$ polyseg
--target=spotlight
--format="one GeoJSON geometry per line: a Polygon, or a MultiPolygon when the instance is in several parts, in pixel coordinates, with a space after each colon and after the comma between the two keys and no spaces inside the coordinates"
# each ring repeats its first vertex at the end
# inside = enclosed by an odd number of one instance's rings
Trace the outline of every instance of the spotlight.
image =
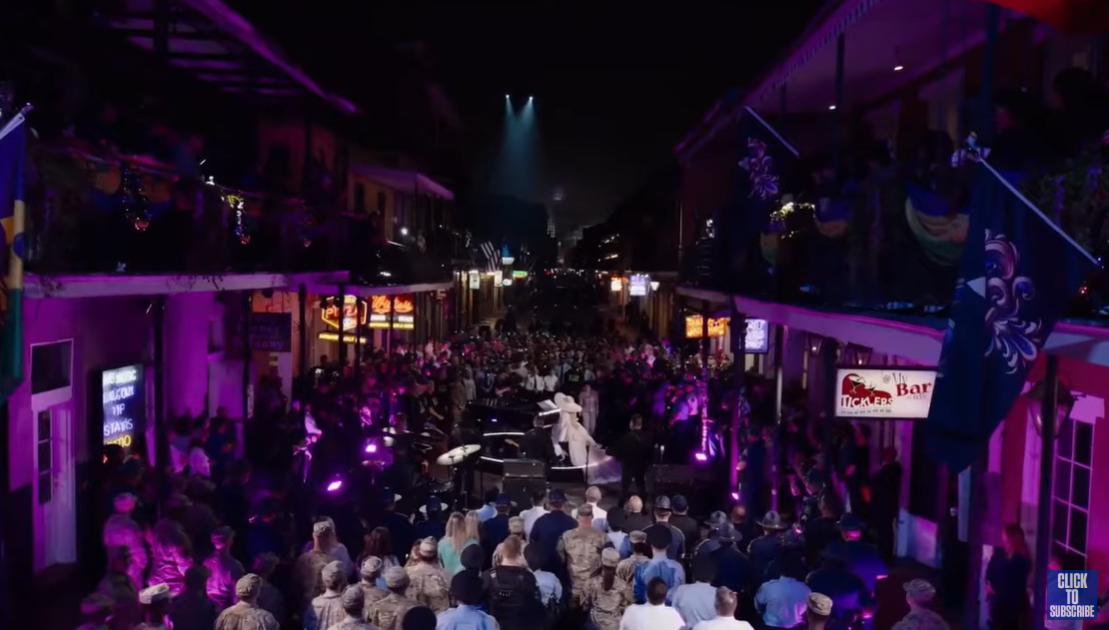
{"type": "Polygon", "coordinates": [[[739,495],[738,492],[732,492],[731,494],[731,498],[736,501],[740,500],[739,499],[739,495]]]}
{"type": "Polygon", "coordinates": [[[329,483],[326,487],[326,491],[330,493],[336,493],[342,488],[343,484],[342,480],[336,479],[329,483]]]}
{"type": "Polygon", "coordinates": [[[510,95],[509,94],[505,94],[505,98],[508,99],[510,99],[510,95]]]}
{"type": "Polygon", "coordinates": [[[704,452],[697,452],[694,456],[695,460],[702,463],[708,461],[708,455],[704,452]]]}
{"type": "Polygon", "coordinates": [[[533,96],[529,96],[528,99],[529,103],[530,102],[533,100],[533,96]]]}
{"type": "Polygon", "coordinates": [[[834,110],[833,111],[836,109],[836,105],[831,105],[827,108],[830,110],[834,110]]]}
{"type": "Polygon", "coordinates": [[[903,70],[904,68],[903,66],[899,65],[897,66],[896,66],[892,69],[896,72],[899,72],[903,70]]]}
{"type": "Polygon", "coordinates": [[[377,453],[378,449],[377,443],[370,442],[365,445],[364,452],[368,454],[373,454],[377,453]]]}

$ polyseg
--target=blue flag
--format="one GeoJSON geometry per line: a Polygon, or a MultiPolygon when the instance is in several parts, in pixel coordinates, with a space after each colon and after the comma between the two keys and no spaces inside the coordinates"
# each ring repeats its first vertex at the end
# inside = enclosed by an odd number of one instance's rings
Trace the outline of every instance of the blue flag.
{"type": "Polygon", "coordinates": [[[799,152],[750,107],[745,107],[738,122],[736,144],[737,154],[734,203],[722,216],[717,228],[728,235],[722,240],[726,274],[734,278],[746,277],[754,282],[755,286],[734,287],[738,289],[759,289],[758,284],[765,281],[760,271],[765,271],[765,262],[761,259],[759,238],[772,212],[780,208],[784,185],[792,173],[799,152]]]}
{"type": "Polygon", "coordinates": [[[945,336],[926,428],[929,450],[933,459],[958,473],[979,458],[991,436],[1022,391],[1028,370],[1043,352],[1044,344],[1071,298],[1076,294],[1087,274],[1098,266],[1098,262],[1031,204],[1008,180],[986,163],[981,163],[972,193],[970,221],[948,329],[945,336]]]}
{"type": "Polygon", "coordinates": [[[9,396],[23,380],[22,305],[25,207],[23,186],[26,138],[23,126],[24,116],[20,112],[0,130],[0,227],[3,231],[5,248],[3,254],[5,272],[3,276],[4,291],[0,296],[0,323],[0,400],[9,396]]]}

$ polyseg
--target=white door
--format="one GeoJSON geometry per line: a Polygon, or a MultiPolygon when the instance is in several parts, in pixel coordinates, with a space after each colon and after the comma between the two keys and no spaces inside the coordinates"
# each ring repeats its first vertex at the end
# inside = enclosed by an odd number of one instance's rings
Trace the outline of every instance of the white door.
{"type": "Polygon", "coordinates": [[[76,538],[76,498],[73,443],[72,402],[66,402],[35,411],[36,429],[35,474],[35,556],[34,569],[36,573],[53,565],[75,563],[77,559],[76,538]]]}

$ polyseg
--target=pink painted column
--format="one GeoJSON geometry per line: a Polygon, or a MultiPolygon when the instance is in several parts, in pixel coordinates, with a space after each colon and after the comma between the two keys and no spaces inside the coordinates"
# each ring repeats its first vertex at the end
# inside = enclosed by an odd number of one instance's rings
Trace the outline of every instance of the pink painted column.
{"type": "Polygon", "coordinates": [[[204,412],[208,393],[209,333],[211,322],[222,325],[222,316],[217,318],[219,305],[213,293],[181,293],[167,296],[165,312],[165,386],[167,405],[167,418],[171,423],[184,415],[195,417],[204,412]]]}

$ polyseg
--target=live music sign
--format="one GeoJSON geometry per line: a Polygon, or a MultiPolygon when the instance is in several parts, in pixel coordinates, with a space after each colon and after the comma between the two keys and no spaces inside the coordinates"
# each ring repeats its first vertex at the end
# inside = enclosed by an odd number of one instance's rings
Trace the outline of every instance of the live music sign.
{"type": "Polygon", "coordinates": [[[936,376],[935,369],[907,368],[885,368],[841,367],[837,369],[835,415],[842,418],[915,420],[927,418],[936,376]]]}

